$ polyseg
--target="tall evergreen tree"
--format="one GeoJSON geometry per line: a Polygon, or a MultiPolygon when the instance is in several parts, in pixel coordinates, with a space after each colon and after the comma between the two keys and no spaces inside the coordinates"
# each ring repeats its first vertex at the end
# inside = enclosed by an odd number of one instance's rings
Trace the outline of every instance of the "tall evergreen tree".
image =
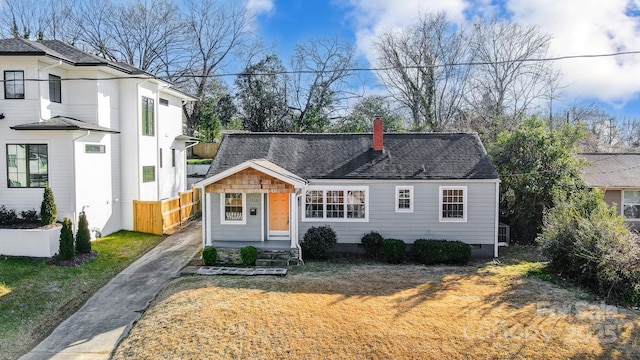
{"type": "Polygon", "coordinates": [[[74,239],[71,220],[65,217],[63,221],[60,237],[59,246],[59,257],[64,260],[68,260],[72,259],[75,255],[74,239]]]}
{"type": "Polygon", "coordinates": [[[89,253],[91,250],[90,236],[90,232],[86,215],[84,211],[82,211],[79,216],[77,233],[76,234],[76,251],[79,253],[89,253]]]}
{"type": "Polygon", "coordinates": [[[44,189],[43,200],[41,204],[40,215],[42,224],[45,225],[54,224],[57,219],[57,208],[55,202],[54,196],[52,191],[47,184],[44,189]]]}

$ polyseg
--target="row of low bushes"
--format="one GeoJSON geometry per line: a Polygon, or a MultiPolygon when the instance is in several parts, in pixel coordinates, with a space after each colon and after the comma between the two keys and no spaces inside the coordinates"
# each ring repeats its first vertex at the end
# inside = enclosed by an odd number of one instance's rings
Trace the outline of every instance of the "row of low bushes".
{"type": "MultiPolygon", "coordinates": [[[[471,246],[460,241],[435,240],[427,239],[419,239],[414,242],[416,260],[424,264],[457,264],[462,265],[467,264],[471,256],[471,246]]],[[[391,263],[400,263],[405,259],[407,245],[403,240],[397,239],[384,239],[378,232],[370,232],[362,237],[361,242],[366,252],[370,257],[377,258],[381,249],[386,260],[391,263]]]]}
{"type": "MultiPolygon", "coordinates": [[[[417,260],[425,264],[467,264],[471,255],[471,249],[470,245],[457,241],[420,239],[414,242],[417,260]]],[[[403,240],[397,239],[384,239],[383,236],[376,232],[371,232],[364,235],[361,239],[361,243],[367,254],[376,259],[381,250],[389,263],[401,263],[405,258],[407,250],[407,245],[403,240]]],[[[303,252],[303,256],[311,258],[321,258],[325,256],[326,251],[334,247],[338,241],[335,233],[329,225],[317,227],[311,227],[305,234],[301,245],[303,252]]]]}
{"type": "MultiPolygon", "coordinates": [[[[468,263],[471,255],[471,246],[459,241],[417,239],[414,244],[417,260],[424,264],[456,264],[463,265],[468,263]]],[[[389,263],[400,263],[404,261],[407,251],[407,244],[401,239],[384,239],[378,232],[370,232],[362,237],[361,242],[367,253],[372,257],[376,258],[381,250],[389,263]]],[[[311,227],[305,234],[301,243],[303,255],[308,258],[319,259],[325,257],[326,251],[334,247],[337,243],[337,236],[329,225],[317,227],[311,227]]],[[[245,246],[240,249],[240,256],[244,265],[254,265],[259,251],[253,246],[245,246]]],[[[202,257],[204,265],[211,266],[218,262],[217,250],[213,247],[208,246],[203,249],[202,257]]]]}

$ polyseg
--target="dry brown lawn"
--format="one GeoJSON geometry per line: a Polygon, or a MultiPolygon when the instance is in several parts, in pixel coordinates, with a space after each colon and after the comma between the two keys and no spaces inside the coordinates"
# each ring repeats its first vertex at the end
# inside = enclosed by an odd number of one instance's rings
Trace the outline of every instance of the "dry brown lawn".
{"type": "Polygon", "coordinates": [[[337,265],[317,263],[294,269],[287,277],[186,277],[175,280],[163,291],[117,349],[114,359],[144,358],[217,359],[567,359],[640,359],[640,315],[638,311],[593,302],[577,290],[566,290],[523,274],[531,264],[454,267],[429,267],[414,265],[337,265]]]}

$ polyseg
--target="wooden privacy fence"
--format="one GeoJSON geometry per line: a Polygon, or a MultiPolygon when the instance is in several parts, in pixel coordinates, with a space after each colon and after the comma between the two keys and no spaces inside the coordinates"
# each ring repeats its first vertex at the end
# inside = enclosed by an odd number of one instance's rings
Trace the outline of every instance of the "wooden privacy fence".
{"type": "Polygon", "coordinates": [[[194,154],[202,158],[206,158],[210,159],[214,157],[217,152],[219,145],[219,143],[199,143],[193,147],[193,154],[194,154]]]}
{"type": "Polygon", "coordinates": [[[201,210],[200,203],[200,189],[195,188],[185,192],[180,192],[178,196],[173,198],[157,201],[142,201],[134,200],[134,230],[136,231],[161,235],[188,221],[193,217],[201,210]]]}

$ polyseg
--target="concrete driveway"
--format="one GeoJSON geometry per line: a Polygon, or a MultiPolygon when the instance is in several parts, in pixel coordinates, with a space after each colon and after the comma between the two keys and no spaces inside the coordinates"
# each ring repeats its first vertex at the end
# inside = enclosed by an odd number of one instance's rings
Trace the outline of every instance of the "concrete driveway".
{"type": "Polygon", "coordinates": [[[169,237],[113,278],[110,282],[93,295],[77,312],[62,323],[44,340],[20,359],[108,359],[120,340],[126,336],[134,324],[165,284],[178,275],[178,271],[200,250],[202,242],[201,221],[196,221],[169,237]]]}

